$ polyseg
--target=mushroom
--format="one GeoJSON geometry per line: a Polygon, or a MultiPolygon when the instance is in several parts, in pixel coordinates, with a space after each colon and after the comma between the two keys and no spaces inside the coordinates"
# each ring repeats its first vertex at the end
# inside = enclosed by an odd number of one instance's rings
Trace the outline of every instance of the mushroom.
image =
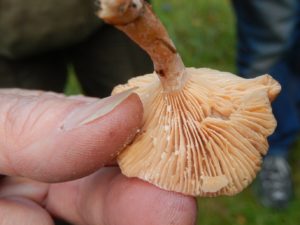
{"type": "Polygon", "coordinates": [[[101,0],[101,8],[98,15],[107,22],[114,25],[125,33],[149,54],[154,64],[155,73],[133,78],[126,84],[115,87],[113,94],[121,92],[131,88],[136,88],[135,92],[139,95],[143,103],[144,109],[143,126],[132,143],[118,156],[118,162],[123,174],[129,177],[137,177],[164,189],[194,196],[236,195],[252,182],[260,168],[262,160],[268,149],[267,137],[272,134],[276,126],[276,121],[273,115],[270,102],[274,100],[281,90],[280,84],[270,76],[265,75],[250,79],[245,79],[229,73],[205,68],[185,68],[180,56],[159,19],[154,15],[150,5],[143,0],[101,0]]]}

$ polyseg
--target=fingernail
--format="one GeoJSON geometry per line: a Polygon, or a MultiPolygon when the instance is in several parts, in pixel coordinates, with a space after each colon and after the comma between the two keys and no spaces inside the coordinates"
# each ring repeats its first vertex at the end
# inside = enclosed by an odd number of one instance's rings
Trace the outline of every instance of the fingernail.
{"type": "Polygon", "coordinates": [[[71,112],[66,118],[62,126],[62,129],[66,131],[71,130],[75,128],[80,127],[89,123],[96,120],[112,111],[126,99],[131,95],[136,88],[133,88],[113,96],[108,97],[104,99],[98,100],[91,102],[89,102],[80,106],[71,112]]]}

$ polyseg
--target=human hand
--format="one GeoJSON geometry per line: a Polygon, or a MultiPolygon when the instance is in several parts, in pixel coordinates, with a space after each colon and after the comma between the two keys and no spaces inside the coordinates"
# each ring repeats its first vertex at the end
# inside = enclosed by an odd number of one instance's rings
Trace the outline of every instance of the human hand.
{"type": "Polygon", "coordinates": [[[54,224],[51,216],[63,218],[73,224],[92,225],[146,225],[151,224],[160,225],[191,225],[195,223],[196,211],[196,204],[193,198],[162,190],[140,180],[123,176],[117,167],[108,167],[100,168],[112,162],[115,157],[134,136],[142,121],[142,105],[137,95],[128,92],[101,100],[84,97],[66,97],[62,95],[37,91],[28,91],[16,89],[2,89],[0,93],[0,174],[6,175],[0,178],[0,225],[12,224],[25,225],[50,225],[54,224]]]}

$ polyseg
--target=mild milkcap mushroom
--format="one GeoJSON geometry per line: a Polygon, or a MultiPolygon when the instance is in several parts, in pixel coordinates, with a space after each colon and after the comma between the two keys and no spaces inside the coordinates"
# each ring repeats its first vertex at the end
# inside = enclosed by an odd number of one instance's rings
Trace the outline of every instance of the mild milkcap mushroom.
{"type": "Polygon", "coordinates": [[[281,89],[280,85],[270,75],[265,75],[252,79],[244,79],[230,73],[204,68],[185,68],[180,56],[162,24],[154,14],[149,4],[142,0],[101,0],[101,8],[98,15],[107,22],[114,25],[125,33],[149,54],[154,64],[155,73],[133,78],[126,84],[117,86],[112,93],[118,93],[136,86],[136,92],[141,98],[144,108],[144,117],[143,126],[133,142],[118,156],[118,162],[123,174],[129,177],[137,177],[164,189],[194,196],[207,196],[230,195],[238,193],[251,183],[261,166],[262,156],[266,154],[268,147],[267,137],[272,134],[276,126],[270,103],[277,96],[281,89]]]}

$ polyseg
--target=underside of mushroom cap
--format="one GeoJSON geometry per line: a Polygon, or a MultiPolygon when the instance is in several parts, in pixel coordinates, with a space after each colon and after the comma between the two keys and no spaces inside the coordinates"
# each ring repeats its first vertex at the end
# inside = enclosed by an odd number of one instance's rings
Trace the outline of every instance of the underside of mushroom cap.
{"type": "Polygon", "coordinates": [[[117,86],[114,90],[114,94],[133,87],[138,87],[136,91],[142,99],[145,111],[143,126],[134,141],[118,156],[118,162],[123,174],[129,177],[137,177],[164,189],[195,196],[206,196],[233,195],[243,190],[255,177],[260,167],[263,155],[265,155],[268,149],[267,137],[274,132],[276,124],[270,104],[280,91],[280,86],[270,75],[265,75],[252,79],[244,79],[229,73],[208,69],[186,68],[187,79],[185,85],[180,92],[165,92],[156,74],[151,74],[134,78],[124,85],[117,86]]]}

